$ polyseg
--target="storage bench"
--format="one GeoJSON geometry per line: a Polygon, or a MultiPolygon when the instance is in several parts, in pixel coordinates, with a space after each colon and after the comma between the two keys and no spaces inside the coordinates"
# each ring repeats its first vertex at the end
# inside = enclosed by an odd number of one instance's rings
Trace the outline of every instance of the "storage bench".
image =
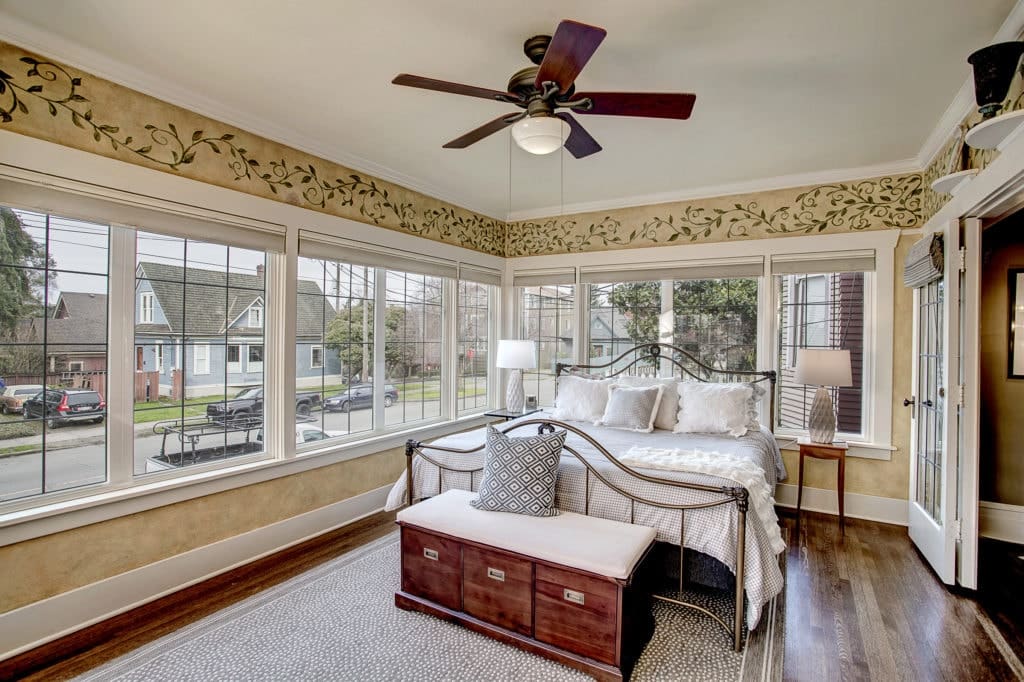
{"type": "Polygon", "coordinates": [[[601,680],[627,680],[635,662],[653,630],[649,593],[644,582],[644,560],[654,542],[655,529],[566,512],[545,518],[477,510],[468,503],[477,495],[469,491],[452,490],[398,512],[397,521],[401,527],[402,582],[395,599],[397,607],[425,612],[457,623],[496,639],[581,670],[601,680]]]}

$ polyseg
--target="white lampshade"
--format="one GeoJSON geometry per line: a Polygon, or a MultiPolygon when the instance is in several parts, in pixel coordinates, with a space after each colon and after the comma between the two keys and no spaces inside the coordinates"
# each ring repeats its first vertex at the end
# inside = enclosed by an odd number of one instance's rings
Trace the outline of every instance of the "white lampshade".
{"type": "Polygon", "coordinates": [[[537,116],[522,118],[512,126],[511,133],[518,146],[529,153],[540,155],[551,153],[559,149],[570,132],[569,125],[561,119],[553,116],[537,116]]]}
{"type": "Polygon", "coordinates": [[[532,369],[537,367],[536,350],[536,345],[534,341],[526,340],[499,340],[496,358],[496,367],[514,369],[532,369]]]}
{"type": "Polygon", "coordinates": [[[800,384],[836,387],[848,387],[853,385],[850,356],[850,351],[846,350],[820,349],[811,349],[803,348],[798,350],[794,381],[800,384]]]}

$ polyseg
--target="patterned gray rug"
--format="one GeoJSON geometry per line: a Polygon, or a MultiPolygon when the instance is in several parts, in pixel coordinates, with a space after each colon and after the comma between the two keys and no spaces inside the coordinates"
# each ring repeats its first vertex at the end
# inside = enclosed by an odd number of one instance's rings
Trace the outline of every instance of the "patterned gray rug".
{"type": "MultiPolygon", "coordinates": [[[[588,680],[583,674],[426,615],[403,611],[394,606],[394,594],[399,586],[399,546],[396,532],[201,620],[81,676],[79,680],[361,680],[464,680],[469,681],[588,680]]],[[[656,629],[631,677],[638,682],[658,680],[781,680],[783,601],[779,598],[766,611],[743,653],[733,653],[725,631],[698,613],[658,602],[655,606],[656,629]]]]}

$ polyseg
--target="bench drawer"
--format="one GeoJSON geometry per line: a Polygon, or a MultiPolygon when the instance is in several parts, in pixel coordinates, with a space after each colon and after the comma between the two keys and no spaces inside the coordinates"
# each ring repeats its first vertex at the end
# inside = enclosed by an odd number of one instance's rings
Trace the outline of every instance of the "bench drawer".
{"type": "Polygon", "coordinates": [[[537,564],[535,578],[535,639],[611,665],[617,665],[618,606],[620,586],[613,581],[604,581],[567,570],[537,564]]]}
{"type": "Polygon", "coordinates": [[[533,567],[532,562],[503,552],[463,546],[463,611],[487,622],[527,635],[532,634],[532,605],[533,567]]]}
{"type": "Polygon", "coordinates": [[[425,598],[450,609],[462,610],[462,543],[403,525],[401,532],[402,558],[402,591],[425,598]]]}

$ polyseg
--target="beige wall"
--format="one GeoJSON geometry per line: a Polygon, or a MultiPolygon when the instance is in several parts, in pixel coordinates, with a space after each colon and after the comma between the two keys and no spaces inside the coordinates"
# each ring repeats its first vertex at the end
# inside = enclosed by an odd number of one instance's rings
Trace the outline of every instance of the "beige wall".
{"type": "MultiPolygon", "coordinates": [[[[1008,269],[1024,268],[1024,238],[1020,233],[1024,219],[1015,216],[987,230],[983,235],[982,303],[980,314],[981,383],[980,496],[982,500],[1024,506],[1024,447],[1019,426],[1024,422],[1024,379],[1008,379],[1009,301],[1008,269]]],[[[1016,335],[1024,343],[1024,330],[1016,335]]]]}
{"type": "Polygon", "coordinates": [[[3,575],[0,581],[0,613],[8,611],[139,567],[319,508],[396,481],[405,466],[404,449],[400,448],[261,483],[194,499],[0,548],[0,565],[3,575]]]}
{"type": "MultiPolygon", "coordinates": [[[[902,263],[911,244],[920,239],[920,235],[905,235],[899,240],[895,253],[896,271],[894,275],[894,314],[892,421],[892,444],[896,448],[890,461],[884,461],[850,457],[846,463],[846,492],[902,499],[908,499],[909,477],[910,411],[902,405],[902,399],[911,395],[912,291],[902,285],[902,263]]],[[[836,464],[832,461],[807,459],[805,463],[805,486],[836,490],[836,464]]],[[[783,455],[790,477],[788,483],[797,484],[799,455],[797,450],[784,450],[783,455]]],[[[878,396],[885,401],[891,396],[878,396]]]]}

